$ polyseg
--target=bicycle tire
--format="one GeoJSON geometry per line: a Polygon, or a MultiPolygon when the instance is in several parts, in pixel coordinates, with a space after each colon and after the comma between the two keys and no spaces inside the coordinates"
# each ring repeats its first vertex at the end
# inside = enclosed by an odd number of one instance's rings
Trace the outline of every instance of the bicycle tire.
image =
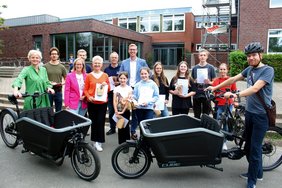
{"type": "Polygon", "coordinates": [[[114,151],[112,155],[112,160],[111,158],[113,168],[116,172],[116,173],[125,178],[130,179],[138,178],[146,173],[150,167],[151,163],[151,158],[147,152],[141,147],[139,150],[138,154],[134,160],[133,154],[136,149],[136,143],[124,143],[120,145],[114,150],[114,151]]]}
{"type": "Polygon", "coordinates": [[[15,132],[16,134],[15,127],[15,122],[17,118],[17,116],[15,112],[13,110],[9,109],[5,109],[1,112],[0,119],[0,128],[1,136],[5,144],[10,148],[15,148],[18,144],[18,137],[15,135],[9,133],[6,131],[15,132]]]}
{"type": "Polygon", "coordinates": [[[269,127],[268,131],[267,131],[263,141],[262,164],[263,162],[263,171],[270,171],[278,167],[282,164],[282,129],[278,127],[269,127]],[[276,139],[276,138],[280,138],[281,139],[276,139]]]}
{"type": "Polygon", "coordinates": [[[90,145],[85,143],[81,143],[73,149],[71,156],[71,163],[73,168],[76,173],[80,178],[85,180],[90,181],[94,180],[99,175],[101,167],[101,163],[98,155],[95,151],[90,145]]]}

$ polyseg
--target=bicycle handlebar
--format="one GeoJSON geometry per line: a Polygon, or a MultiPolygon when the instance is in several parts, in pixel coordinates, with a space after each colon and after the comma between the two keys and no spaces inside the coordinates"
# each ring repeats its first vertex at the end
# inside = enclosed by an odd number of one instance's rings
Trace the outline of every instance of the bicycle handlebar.
{"type": "MultiPolygon", "coordinates": [[[[36,91],[37,92],[31,93],[33,94],[29,93],[31,94],[27,93],[22,93],[22,98],[31,97],[34,99],[46,94],[49,94],[47,93],[49,92],[45,91],[41,93],[36,91]]],[[[8,99],[11,104],[16,105],[18,104],[17,97],[12,94],[10,95],[8,95],[8,99]]]]}
{"type": "Polygon", "coordinates": [[[27,97],[31,97],[36,98],[46,94],[48,94],[48,92],[46,91],[41,93],[36,91],[37,92],[31,93],[33,94],[26,93],[22,93],[22,97],[24,98],[27,97]]]}

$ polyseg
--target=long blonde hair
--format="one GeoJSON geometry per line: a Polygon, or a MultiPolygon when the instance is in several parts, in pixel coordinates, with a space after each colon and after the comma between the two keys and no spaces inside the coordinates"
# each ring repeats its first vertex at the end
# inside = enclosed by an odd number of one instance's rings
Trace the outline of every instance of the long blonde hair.
{"type": "Polygon", "coordinates": [[[152,80],[156,83],[159,88],[160,86],[160,85],[157,73],[156,72],[156,68],[159,64],[162,68],[162,71],[160,75],[160,77],[161,83],[167,87],[168,87],[168,82],[167,78],[164,74],[163,67],[162,63],[159,61],[158,61],[154,64],[153,69],[154,73],[152,77],[152,80]]]}

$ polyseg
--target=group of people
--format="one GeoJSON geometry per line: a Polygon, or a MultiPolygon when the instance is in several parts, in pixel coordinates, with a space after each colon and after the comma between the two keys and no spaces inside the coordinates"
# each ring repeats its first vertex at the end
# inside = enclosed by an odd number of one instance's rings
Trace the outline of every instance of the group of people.
{"type": "MultiPolygon", "coordinates": [[[[37,91],[41,92],[48,91],[49,97],[42,96],[38,103],[38,107],[52,106],[54,101],[56,111],[60,111],[62,107],[62,86],[65,85],[64,96],[64,101],[66,109],[83,116],[88,110],[88,116],[92,120],[91,131],[91,139],[96,150],[103,151],[102,143],[105,143],[105,120],[107,109],[109,110],[110,129],[106,135],[110,135],[116,133],[116,125],[119,120],[123,120],[118,130],[118,144],[122,143],[129,139],[137,139],[136,130],[140,121],[156,117],[157,100],[164,104],[158,115],[163,117],[169,115],[167,107],[170,93],[172,97],[172,115],[183,114],[188,114],[191,107],[194,112],[194,117],[200,118],[202,113],[209,114],[211,109],[205,95],[205,90],[213,90],[224,89],[237,90],[235,82],[247,78],[248,88],[238,93],[226,92],[224,96],[228,98],[231,109],[233,101],[229,98],[247,97],[245,120],[246,124],[246,144],[245,148],[249,165],[248,172],[241,176],[248,179],[248,187],[255,187],[256,181],[262,179],[262,165],[261,144],[268,127],[268,118],[265,110],[255,93],[259,93],[269,107],[272,95],[274,74],[273,68],[262,63],[263,48],[258,42],[248,44],[245,49],[249,66],[239,74],[233,77],[228,77],[228,64],[222,63],[219,67],[219,76],[216,77],[215,67],[206,62],[210,53],[206,50],[201,50],[198,55],[199,63],[192,70],[190,74],[187,62],[182,61],[178,64],[176,73],[170,83],[164,73],[162,62],[155,62],[152,75],[145,60],[137,57],[137,46],[131,43],[128,48],[129,58],[122,61],[121,65],[118,64],[120,58],[116,52],[110,53],[110,65],[102,72],[103,58],[99,56],[92,57],[92,69],[85,64],[86,50],[79,50],[68,75],[65,67],[59,62],[59,50],[54,47],[50,49],[50,61],[45,66],[40,66],[42,55],[40,51],[32,50],[28,53],[28,59],[31,65],[23,69],[13,84],[14,96],[21,97],[19,90],[25,79],[26,91],[30,93],[37,91]]],[[[218,99],[218,119],[225,104],[222,99],[218,99]]],[[[25,98],[24,109],[32,109],[30,98],[25,98]]]]}

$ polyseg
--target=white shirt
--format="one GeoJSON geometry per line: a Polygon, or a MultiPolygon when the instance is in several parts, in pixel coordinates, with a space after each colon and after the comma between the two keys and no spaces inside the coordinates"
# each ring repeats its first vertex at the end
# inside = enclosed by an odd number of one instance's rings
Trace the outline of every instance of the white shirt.
{"type": "Polygon", "coordinates": [[[123,97],[121,98],[125,98],[129,97],[129,94],[131,94],[133,90],[132,89],[131,87],[127,85],[125,87],[121,87],[120,85],[116,87],[115,86],[113,93],[121,93],[119,94],[123,97]]]}
{"type": "Polygon", "coordinates": [[[76,78],[78,83],[79,88],[80,96],[82,96],[84,88],[84,83],[83,74],[76,74],[76,78]]]}
{"type": "Polygon", "coordinates": [[[135,87],[134,86],[136,83],[136,73],[137,69],[136,71],[137,67],[137,63],[136,60],[138,59],[133,60],[135,61],[130,60],[130,83],[129,83],[131,87],[135,87]]]}

